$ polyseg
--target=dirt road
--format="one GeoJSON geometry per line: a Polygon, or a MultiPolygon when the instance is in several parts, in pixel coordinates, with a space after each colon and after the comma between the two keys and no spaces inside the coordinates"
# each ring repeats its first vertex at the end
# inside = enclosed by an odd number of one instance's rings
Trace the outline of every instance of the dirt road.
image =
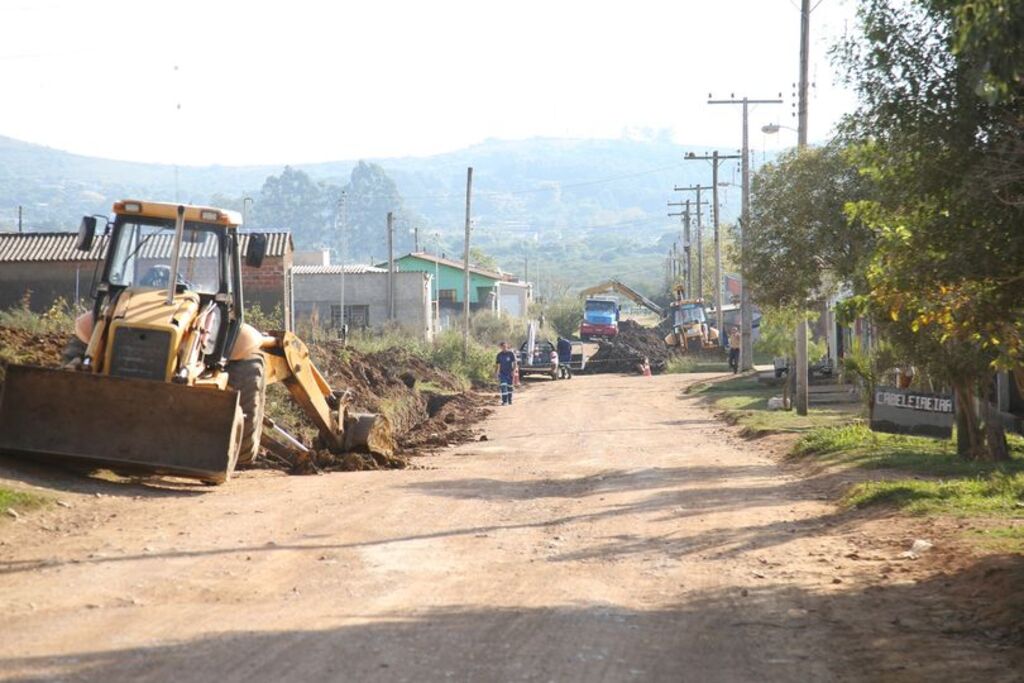
{"type": "Polygon", "coordinates": [[[0,678],[116,681],[445,680],[641,681],[1015,680],[1003,653],[962,636],[906,627],[922,611],[919,580],[894,568],[882,593],[876,592],[880,572],[896,563],[862,526],[844,521],[817,486],[789,475],[754,444],[737,438],[682,389],[700,376],[625,377],[604,375],[536,384],[483,424],[488,438],[421,461],[425,469],[299,477],[251,471],[224,487],[157,488],[140,484],[112,484],[0,460],[0,477],[41,485],[59,475],[61,505],[0,525],[0,581],[4,626],[0,647],[0,678]]]}

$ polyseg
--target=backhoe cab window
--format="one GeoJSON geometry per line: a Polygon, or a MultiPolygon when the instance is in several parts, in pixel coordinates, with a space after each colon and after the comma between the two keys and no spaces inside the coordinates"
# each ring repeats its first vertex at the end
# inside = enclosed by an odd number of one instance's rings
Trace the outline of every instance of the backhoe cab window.
{"type": "MultiPolygon", "coordinates": [[[[169,284],[173,259],[174,221],[145,221],[131,219],[120,224],[113,249],[109,275],[109,280],[112,285],[166,289],[169,284]]],[[[186,222],[176,280],[179,287],[202,294],[217,294],[220,283],[220,244],[217,233],[200,223],[186,222]]]]}
{"type": "Polygon", "coordinates": [[[703,308],[697,305],[685,305],[678,309],[676,318],[678,324],[699,323],[704,323],[707,319],[703,308]]]}

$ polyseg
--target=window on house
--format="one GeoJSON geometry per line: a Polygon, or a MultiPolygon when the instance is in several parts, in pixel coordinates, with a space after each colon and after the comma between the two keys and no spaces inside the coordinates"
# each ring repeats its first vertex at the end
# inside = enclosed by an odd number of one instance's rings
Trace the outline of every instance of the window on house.
{"type": "MultiPolygon", "coordinates": [[[[355,329],[367,328],[369,325],[369,305],[345,305],[345,320],[350,330],[355,329]]],[[[341,305],[331,305],[330,326],[331,329],[340,329],[341,325],[340,315],[341,311],[341,305]]]]}
{"type": "Polygon", "coordinates": [[[440,289],[438,292],[438,297],[439,301],[444,302],[454,302],[456,299],[456,289],[440,289]]]}

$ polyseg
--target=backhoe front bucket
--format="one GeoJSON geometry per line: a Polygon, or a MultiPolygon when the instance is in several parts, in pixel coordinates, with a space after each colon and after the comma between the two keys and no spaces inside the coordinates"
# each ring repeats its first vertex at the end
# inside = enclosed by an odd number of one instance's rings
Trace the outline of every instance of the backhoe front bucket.
{"type": "Polygon", "coordinates": [[[215,484],[227,481],[235,466],[243,425],[237,392],[186,386],[151,380],[130,379],[63,370],[10,365],[0,395],[0,451],[36,458],[55,458],[121,471],[164,474],[194,478],[215,484]]]}

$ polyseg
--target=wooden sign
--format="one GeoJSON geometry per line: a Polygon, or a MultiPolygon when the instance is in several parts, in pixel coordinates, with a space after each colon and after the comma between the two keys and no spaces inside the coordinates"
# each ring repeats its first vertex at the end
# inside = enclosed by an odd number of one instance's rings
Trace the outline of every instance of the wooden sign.
{"type": "Polygon", "coordinates": [[[951,439],[954,420],[954,401],[951,395],[926,393],[892,387],[876,387],[874,406],[871,417],[870,427],[874,431],[880,432],[924,436],[943,439],[951,439]]]}

